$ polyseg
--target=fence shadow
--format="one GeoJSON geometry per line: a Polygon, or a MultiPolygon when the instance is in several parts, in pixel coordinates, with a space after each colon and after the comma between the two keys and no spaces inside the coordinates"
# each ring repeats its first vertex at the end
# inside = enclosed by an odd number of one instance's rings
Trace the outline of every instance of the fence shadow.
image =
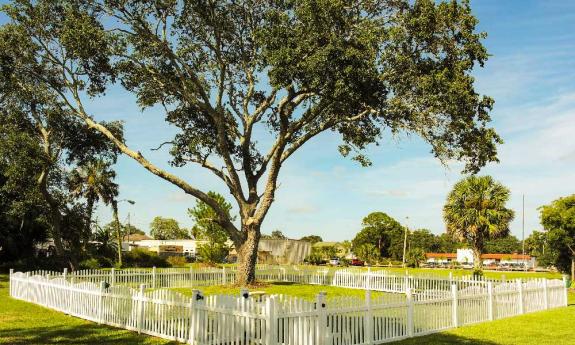
{"type": "Polygon", "coordinates": [[[430,345],[459,345],[463,344],[468,345],[472,344],[475,345],[500,345],[500,343],[490,341],[486,340],[482,340],[443,333],[438,333],[434,334],[425,336],[412,338],[397,342],[389,343],[396,345],[423,345],[421,344],[430,345]]]}
{"type": "Polygon", "coordinates": [[[42,327],[12,328],[4,330],[0,330],[0,339],[7,340],[9,344],[16,345],[43,344],[85,345],[100,344],[117,345],[156,344],[182,344],[177,342],[157,338],[153,338],[130,331],[107,326],[84,324],[86,325],[66,326],[42,327]]]}

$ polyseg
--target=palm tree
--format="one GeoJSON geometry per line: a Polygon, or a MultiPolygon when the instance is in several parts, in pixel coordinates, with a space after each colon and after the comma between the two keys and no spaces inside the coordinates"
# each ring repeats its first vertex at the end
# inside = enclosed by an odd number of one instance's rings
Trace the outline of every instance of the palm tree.
{"type": "Polygon", "coordinates": [[[87,224],[88,230],[90,230],[94,206],[97,202],[102,201],[107,205],[111,204],[113,199],[118,196],[118,185],[113,181],[116,176],[115,172],[111,169],[111,163],[107,161],[99,159],[95,159],[87,162],[73,171],[70,179],[71,193],[77,196],[82,196],[86,199],[87,205],[87,224]]]}
{"type": "Polygon", "coordinates": [[[93,209],[96,202],[101,201],[105,204],[112,207],[117,239],[118,264],[122,267],[122,236],[121,227],[118,216],[118,202],[116,199],[119,193],[117,184],[113,181],[116,176],[115,172],[111,169],[111,163],[101,159],[95,159],[88,162],[79,167],[72,173],[71,180],[71,188],[73,194],[84,196],[87,201],[87,226],[89,231],[91,226],[93,209]]]}
{"type": "Polygon", "coordinates": [[[477,271],[482,269],[481,255],[484,248],[484,242],[491,238],[503,237],[509,234],[509,225],[515,216],[513,210],[507,209],[505,205],[509,198],[510,192],[506,187],[489,176],[470,176],[456,183],[453,189],[449,194],[443,209],[443,216],[448,232],[457,240],[468,243],[472,248],[474,256],[474,267],[477,271]]]}

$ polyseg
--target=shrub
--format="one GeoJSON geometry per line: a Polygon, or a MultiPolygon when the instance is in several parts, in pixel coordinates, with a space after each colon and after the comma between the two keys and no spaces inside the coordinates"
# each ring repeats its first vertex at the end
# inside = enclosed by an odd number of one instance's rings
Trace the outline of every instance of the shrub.
{"type": "Polygon", "coordinates": [[[304,260],[304,262],[314,265],[319,265],[323,263],[324,263],[324,261],[322,257],[319,253],[315,252],[312,252],[311,254],[307,256],[304,260]]]}
{"type": "Polygon", "coordinates": [[[209,242],[198,247],[198,253],[200,257],[202,262],[213,264],[218,263],[223,263],[228,255],[229,249],[225,244],[219,243],[209,242]]]}
{"type": "Polygon", "coordinates": [[[79,263],[80,269],[97,269],[101,268],[100,262],[95,258],[91,258],[84,260],[79,263]]]}
{"type": "Polygon", "coordinates": [[[169,256],[166,260],[169,265],[173,267],[181,267],[186,266],[187,262],[186,258],[182,256],[169,256]]]}
{"type": "Polygon", "coordinates": [[[169,267],[168,262],[157,254],[144,249],[136,248],[124,254],[124,267],[150,267],[154,266],[159,267],[169,267]]]}

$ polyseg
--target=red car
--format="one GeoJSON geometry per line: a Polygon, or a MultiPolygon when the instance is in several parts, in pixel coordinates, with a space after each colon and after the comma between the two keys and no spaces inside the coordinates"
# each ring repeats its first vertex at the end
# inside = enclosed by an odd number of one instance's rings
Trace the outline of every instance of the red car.
{"type": "Polygon", "coordinates": [[[364,266],[365,262],[359,259],[352,259],[351,261],[351,265],[354,266],[364,266]]]}

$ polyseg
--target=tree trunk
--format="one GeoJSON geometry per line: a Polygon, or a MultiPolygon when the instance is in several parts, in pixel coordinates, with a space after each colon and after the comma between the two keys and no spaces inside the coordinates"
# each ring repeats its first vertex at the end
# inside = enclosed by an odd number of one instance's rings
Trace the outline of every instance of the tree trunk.
{"type": "Polygon", "coordinates": [[[572,285],[574,281],[575,283],[575,257],[572,257],[571,260],[571,279],[572,285]]]}
{"type": "Polygon", "coordinates": [[[236,278],[236,283],[239,285],[244,286],[252,284],[255,282],[255,266],[257,262],[258,247],[259,241],[261,235],[259,226],[251,225],[243,225],[246,235],[245,239],[243,242],[235,244],[238,257],[238,262],[236,278]]]}
{"type": "Polygon", "coordinates": [[[91,222],[93,213],[94,205],[95,201],[93,197],[88,197],[87,200],[87,223],[86,225],[87,229],[87,233],[91,234],[91,222]]]}
{"type": "Polygon", "coordinates": [[[118,212],[117,202],[113,200],[112,206],[113,210],[113,214],[116,231],[117,239],[117,243],[118,249],[117,247],[118,257],[118,263],[119,267],[122,267],[122,241],[121,226],[119,221],[118,212]]]}
{"type": "Polygon", "coordinates": [[[481,257],[481,250],[475,247],[474,249],[473,247],[473,254],[474,266],[474,270],[481,270],[483,269],[483,265],[481,257]]]}

